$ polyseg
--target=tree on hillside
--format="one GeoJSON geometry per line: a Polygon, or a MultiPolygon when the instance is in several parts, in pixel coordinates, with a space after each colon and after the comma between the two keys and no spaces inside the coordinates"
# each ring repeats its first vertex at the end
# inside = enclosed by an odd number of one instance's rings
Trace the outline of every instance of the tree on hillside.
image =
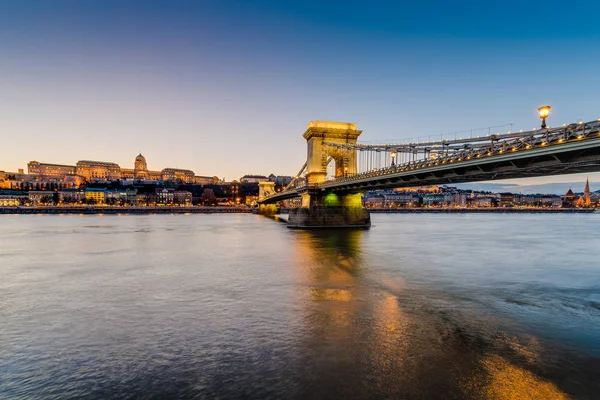
{"type": "Polygon", "coordinates": [[[202,203],[205,205],[212,205],[216,204],[217,200],[213,190],[211,189],[205,189],[201,197],[202,203]]]}

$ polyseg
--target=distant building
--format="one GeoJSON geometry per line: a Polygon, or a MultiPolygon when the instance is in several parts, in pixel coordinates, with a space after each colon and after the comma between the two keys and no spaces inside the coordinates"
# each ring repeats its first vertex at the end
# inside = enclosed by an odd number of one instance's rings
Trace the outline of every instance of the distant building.
{"type": "Polygon", "coordinates": [[[474,206],[486,208],[495,206],[497,204],[497,200],[494,197],[490,196],[479,196],[475,198],[474,206]]]}
{"type": "Polygon", "coordinates": [[[85,197],[86,201],[91,201],[97,204],[103,204],[105,203],[106,195],[106,189],[100,188],[89,188],[85,190],[85,197]]]}
{"type": "Polygon", "coordinates": [[[168,204],[172,204],[174,199],[174,191],[173,189],[161,188],[157,188],[155,192],[156,203],[159,204],[167,205],[168,204]]]}
{"type": "Polygon", "coordinates": [[[156,204],[156,194],[153,192],[138,192],[136,195],[136,205],[141,206],[152,206],[156,204]]]}
{"type": "Polygon", "coordinates": [[[24,205],[29,199],[28,194],[24,192],[20,191],[8,190],[0,190],[0,206],[4,207],[8,207],[24,205]]]}
{"type": "Polygon", "coordinates": [[[240,182],[243,183],[254,183],[265,182],[270,181],[268,180],[270,179],[265,176],[259,175],[244,175],[244,176],[240,178],[240,182]]]}
{"type": "Polygon", "coordinates": [[[107,189],[105,192],[105,203],[113,205],[118,205],[135,204],[136,200],[137,190],[133,189],[107,189]]]}
{"type": "Polygon", "coordinates": [[[269,181],[274,182],[277,186],[281,186],[285,187],[291,183],[294,177],[290,176],[275,176],[274,174],[270,174],[268,178],[269,181]]]}
{"type": "Polygon", "coordinates": [[[28,193],[29,201],[34,205],[54,205],[54,192],[48,191],[44,191],[30,190],[28,193]]]}
{"type": "Polygon", "coordinates": [[[498,205],[501,207],[510,207],[514,206],[514,201],[515,199],[513,194],[511,193],[499,193],[497,197],[498,199],[498,205]]]}
{"type": "Polygon", "coordinates": [[[134,161],[134,168],[132,169],[121,168],[121,175],[122,179],[130,179],[140,181],[155,181],[161,179],[161,171],[153,171],[148,169],[146,158],[140,153],[136,157],[134,161]]]}
{"type": "Polygon", "coordinates": [[[65,203],[77,203],[82,202],[85,198],[85,191],[76,189],[64,189],[58,192],[58,198],[60,202],[65,203]]]}
{"type": "Polygon", "coordinates": [[[194,182],[195,184],[204,185],[216,185],[220,183],[222,181],[216,176],[211,177],[207,176],[194,176],[194,182]]]}
{"type": "Polygon", "coordinates": [[[569,189],[562,199],[562,207],[565,208],[573,208],[575,207],[578,200],[579,200],[579,196],[575,195],[573,191],[572,191],[570,187],[569,189]]]}
{"type": "Polygon", "coordinates": [[[42,163],[36,161],[32,161],[28,163],[28,174],[39,175],[51,176],[58,177],[63,177],[69,175],[76,175],[76,167],[74,166],[56,164],[42,163]]]}
{"type": "Polygon", "coordinates": [[[423,205],[426,206],[445,206],[446,204],[446,198],[445,194],[441,193],[428,193],[423,196],[423,205]]]}
{"type": "Polygon", "coordinates": [[[118,164],[110,162],[92,161],[85,160],[83,161],[78,161],[76,165],[76,173],[87,181],[89,182],[100,181],[113,181],[121,178],[121,170],[118,164]]]}
{"type": "Polygon", "coordinates": [[[383,192],[369,192],[363,197],[363,201],[366,207],[372,208],[395,207],[412,207],[419,206],[421,202],[420,196],[416,193],[409,193],[389,191],[383,192]]]}
{"type": "MultiPolygon", "coordinates": [[[[24,174],[13,174],[13,180],[21,182],[30,181],[53,180],[63,182],[71,182],[75,185],[79,185],[81,178],[87,182],[124,180],[139,181],[170,181],[188,184],[219,184],[219,177],[196,176],[194,172],[186,169],[166,168],[160,171],[149,170],[146,159],[142,154],[138,154],[134,161],[134,168],[121,168],[118,164],[111,162],[81,160],[77,162],[75,166],[56,164],[41,163],[37,161],[28,162],[28,170],[29,176],[24,174]]],[[[11,186],[0,173],[0,188],[7,188],[11,186]]]]}
{"type": "Polygon", "coordinates": [[[452,202],[454,206],[459,207],[466,207],[467,203],[467,194],[463,192],[455,192],[453,193],[452,194],[452,202]]]}
{"type": "Polygon", "coordinates": [[[173,192],[173,200],[174,204],[183,205],[191,205],[193,196],[191,192],[187,191],[177,190],[173,192]]]}
{"type": "Polygon", "coordinates": [[[515,194],[514,199],[515,205],[523,207],[538,207],[559,208],[562,206],[563,202],[560,196],[556,195],[532,194],[522,195],[524,194],[515,194]]]}
{"type": "Polygon", "coordinates": [[[161,179],[164,181],[169,181],[185,183],[190,184],[194,183],[195,177],[194,172],[190,170],[170,168],[166,168],[161,171],[161,179]]]}
{"type": "Polygon", "coordinates": [[[586,179],[586,183],[584,191],[584,196],[579,200],[583,200],[582,201],[581,207],[590,207],[592,206],[590,190],[589,183],[589,179],[586,179]]]}

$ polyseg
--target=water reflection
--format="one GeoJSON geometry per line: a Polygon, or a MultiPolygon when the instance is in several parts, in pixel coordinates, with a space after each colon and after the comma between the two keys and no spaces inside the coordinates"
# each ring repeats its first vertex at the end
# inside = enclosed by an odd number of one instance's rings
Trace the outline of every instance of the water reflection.
{"type": "Polygon", "coordinates": [[[524,342],[505,333],[500,333],[476,318],[471,320],[471,326],[436,308],[435,303],[422,302],[422,294],[406,289],[402,279],[386,276],[372,267],[378,261],[362,251],[364,238],[368,231],[321,231],[317,232],[298,232],[294,240],[296,257],[302,261],[297,267],[305,290],[303,308],[303,364],[310,373],[309,385],[305,387],[302,395],[324,398],[403,398],[540,399],[563,399],[569,397],[557,386],[534,374],[539,357],[539,344],[534,338],[524,342]],[[522,366],[513,364],[496,353],[511,354],[522,366]]]}
{"type": "MultiPolygon", "coordinates": [[[[501,266],[513,269],[490,278],[500,257],[488,257],[492,249],[467,246],[488,233],[488,221],[481,215],[467,224],[474,229],[456,232],[457,222],[465,223],[464,216],[447,216],[427,222],[427,216],[405,216],[401,224],[381,221],[370,231],[293,231],[259,216],[196,215],[29,217],[7,217],[0,229],[0,398],[242,398],[247,399],[362,398],[493,399],[562,398],[595,399],[600,391],[600,364],[595,353],[580,350],[582,336],[598,347],[596,314],[586,314],[586,335],[564,323],[578,320],[564,313],[551,320],[529,311],[520,320],[491,306],[500,298],[531,299],[537,310],[554,303],[540,302],[537,293],[554,298],[557,291],[537,280],[548,275],[516,259],[501,266]],[[545,327],[564,326],[564,339],[556,342],[524,325],[523,321],[543,321],[545,327]],[[510,277],[526,289],[535,283],[537,291],[517,289],[503,281],[510,277]],[[450,249],[469,248],[469,260],[450,249]]],[[[579,277],[575,286],[591,294],[582,301],[595,301],[597,289],[588,283],[591,273],[579,277]]],[[[548,223],[540,220],[538,232],[527,237],[544,237],[548,223]]],[[[555,275],[573,278],[573,272],[554,267],[555,275]]],[[[568,264],[569,259],[555,254],[556,263],[568,264]]],[[[506,238],[507,246],[518,247],[521,242],[506,238]]],[[[507,229],[502,218],[493,225],[507,229]]],[[[549,315],[564,308],[547,308],[549,315]]],[[[570,292],[575,305],[582,300],[570,292]]]]}

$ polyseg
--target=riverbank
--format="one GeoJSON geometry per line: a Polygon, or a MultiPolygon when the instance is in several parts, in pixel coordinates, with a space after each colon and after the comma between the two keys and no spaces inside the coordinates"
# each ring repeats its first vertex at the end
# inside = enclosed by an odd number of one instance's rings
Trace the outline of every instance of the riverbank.
{"type": "MultiPolygon", "coordinates": [[[[47,214],[51,215],[66,214],[136,214],[140,215],[147,214],[203,214],[226,213],[253,213],[253,209],[244,207],[151,207],[79,206],[66,207],[58,206],[42,206],[38,207],[0,207],[0,214],[47,214]]],[[[593,213],[596,209],[572,208],[396,208],[368,208],[369,212],[375,214],[410,214],[433,213],[449,214],[466,213],[518,213],[522,214],[541,213],[593,213]]],[[[278,213],[285,214],[289,213],[289,209],[280,209],[278,213]]]]}
{"type": "Polygon", "coordinates": [[[120,207],[76,206],[62,207],[60,206],[50,206],[46,207],[0,207],[0,214],[187,214],[191,213],[196,214],[229,213],[252,213],[252,208],[240,207],[120,207]]]}
{"type": "Polygon", "coordinates": [[[395,209],[385,208],[380,209],[374,208],[370,208],[367,210],[371,213],[443,213],[447,214],[466,213],[520,213],[524,214],[539,213],[592,213],[596,210],[592,208],[510,208],[399,208],[395,209]]]}

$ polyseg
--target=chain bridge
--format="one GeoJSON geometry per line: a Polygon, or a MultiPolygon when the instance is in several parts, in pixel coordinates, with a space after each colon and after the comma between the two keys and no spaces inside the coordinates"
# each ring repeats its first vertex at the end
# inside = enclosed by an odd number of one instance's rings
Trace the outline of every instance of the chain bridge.
{"type": "Polygon", "coordinates": [[[536,129],[528,131],[501,133],[446,139],[428,140],[391,144],[363,144],[356,141],[362,132],[354,123],[314,121],[309,124],[303,135],[307,142],[307,160],[293,180],[283,191],[275,192],[273,182],[260,183],[259,200],[259,212],[269,213],[277,202],[296,197],[302,197],[302,207],[291,210],[287,226],[294,228],[353,227],[370,227],[370,217],[368,211],[362,207],[362,192],[373,189],[410,187],[532,177],[600,171],[600,120],[567,124],[560,127],[536,129]]]}

